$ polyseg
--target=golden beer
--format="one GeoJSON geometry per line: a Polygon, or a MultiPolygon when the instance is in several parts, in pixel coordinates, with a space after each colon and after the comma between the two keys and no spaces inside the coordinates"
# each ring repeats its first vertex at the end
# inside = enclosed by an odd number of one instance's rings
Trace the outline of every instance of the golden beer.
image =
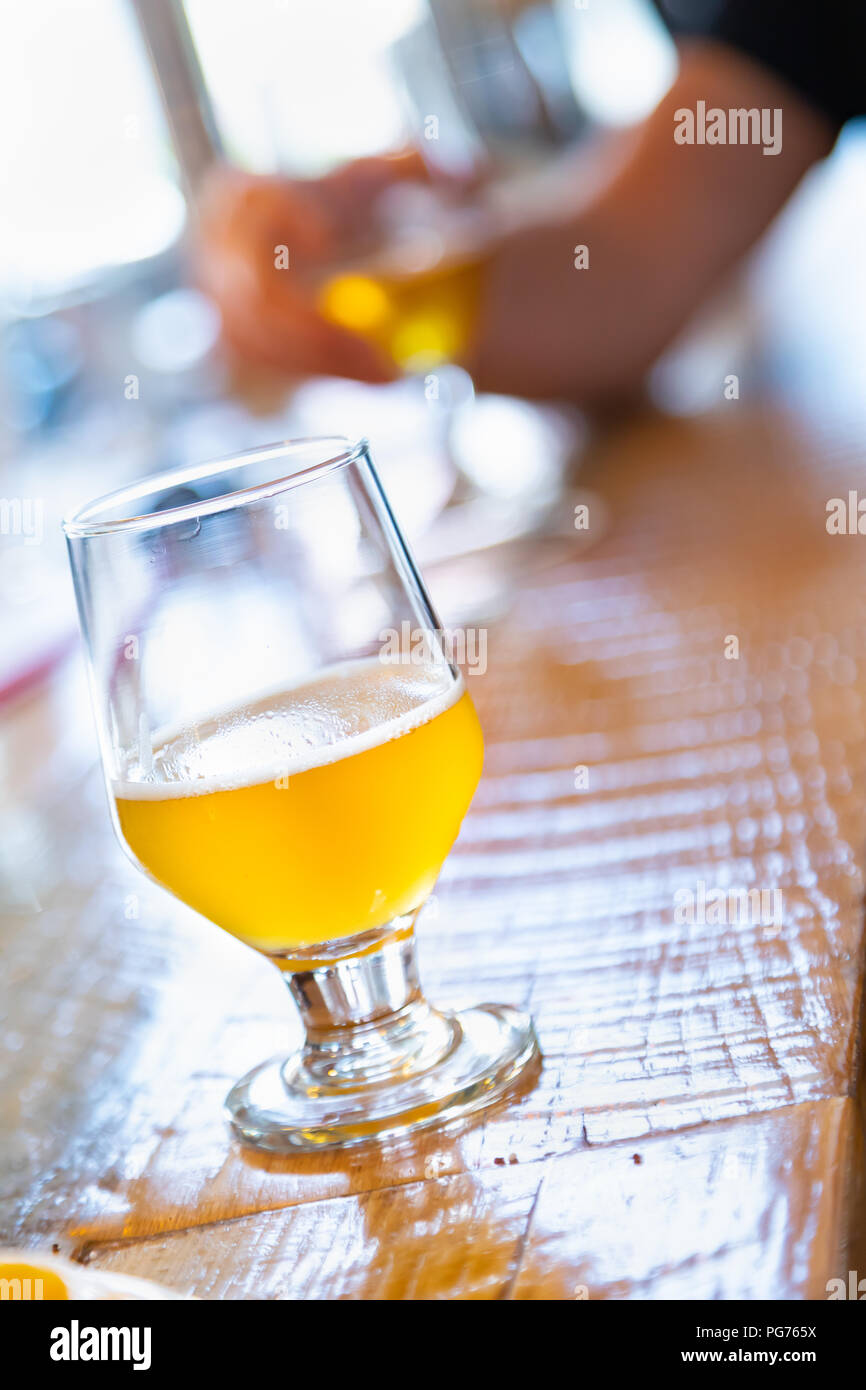
{"type": "Polygon", "coordinates": [[[455,682],[448,668],[365,661],[331,669],[307,685],[271,695],[156,741],[147,780],[115,783],[115,801],[123,838],[141,865],[174,894],[221,927],[265,953],[274,955],[351,936],[415,911],[428,896],[472,798],[481,773],[484,746],[477,716],[462,680],[455,682]]]}
{"type": "Polygon", "coordinates": [[[479,307],[482,277],[482,261],[478,256],[443,259],[428,269],[410,273],[382,265],[335,275],[320,289],[316,304],[323,316],[373,343],[401,367],[417,371],[459,359],[468,346],[479,307]]]}

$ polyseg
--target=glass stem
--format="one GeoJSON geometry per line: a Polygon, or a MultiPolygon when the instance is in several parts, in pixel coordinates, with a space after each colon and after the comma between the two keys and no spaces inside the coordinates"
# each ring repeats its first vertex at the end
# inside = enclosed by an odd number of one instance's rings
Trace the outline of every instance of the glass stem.
{"type": "Polygon", "coordinates": [[[305,1031],[301,1066],[308,1082],[326,1091],[352,1090],[412,1076],[440,1062],[454,1042],[457,1028],[450,1016],[437,1012],[426,1000],[419,981],[413,918],[396,919],[369,944],[369,934],[346,945],[344,953],[301,964],[286,974],[288,986],[300,1012],[305,1031]]]}

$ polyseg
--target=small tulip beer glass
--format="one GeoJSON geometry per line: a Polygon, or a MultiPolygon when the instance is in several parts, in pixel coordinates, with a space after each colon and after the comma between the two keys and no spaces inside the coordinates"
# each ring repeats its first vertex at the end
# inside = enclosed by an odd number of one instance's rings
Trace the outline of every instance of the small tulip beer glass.
{"type": "Polygon", "coordinates": [[[90,503],[65,524],[89,668],[102,757],[117,836],[137,865],[184,903],[271,959],[284,974],[305,1026],[301,1051],[266,1062],[235,1085],[226,1101],[231,1124],[240,1139],[271,1152],[314,1149],[396,1137],[429,1125],[453,1122],[495,1100],[538,1054],[531,1020],[509,1006],[485,1004],[457,1013],[435,1010],[420,991],[413,929],[473,796],[482,767],[482,737],[475,710],[373,466],[367,444],[328,438],[295,441],[148,479],[90,503]],[[420,630],[428,640],[396,649],[392,635],[420,630]]]}

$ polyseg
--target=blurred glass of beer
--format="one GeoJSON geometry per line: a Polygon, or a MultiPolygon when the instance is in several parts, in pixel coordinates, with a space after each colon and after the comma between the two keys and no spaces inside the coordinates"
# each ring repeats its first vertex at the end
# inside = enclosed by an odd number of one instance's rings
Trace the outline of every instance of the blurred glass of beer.
{"type": "Polygon", "coordinates": [[[485,264],[494,242],[496,221],[485,203],[457,198],[443,189],[417,184],[400,184],[385,192],[377,206],[378,237],[353,259],[327,269],[313,287],[317,306],[323,316],[371,342],[407,372],[421,372],[461,358],[470,344],[482,294],[485,264]]]}
{"type": "Polygon", "coordinates": [[[453,252],[427,267],[414,272],[384,258],[367,266],[338,272],[325,282],[317,297],[317,306],[326,318],[370,341],[405,370],[412,372],[423,371],[461,358],[469,345],[480,302],[483,264],[481,253],[453,252]]]}

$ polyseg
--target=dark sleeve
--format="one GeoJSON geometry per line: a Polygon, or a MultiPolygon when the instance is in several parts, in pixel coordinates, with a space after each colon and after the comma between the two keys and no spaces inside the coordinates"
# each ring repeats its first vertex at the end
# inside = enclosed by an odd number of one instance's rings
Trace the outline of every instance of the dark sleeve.
{"type": "Polygon", "coordinates": [[[866,0],[658,0],[654,1],[674,36],[700,36],[716,38],[747,54],[778,74],[840,127],[850,118],[866,112],[866,0]]]}

